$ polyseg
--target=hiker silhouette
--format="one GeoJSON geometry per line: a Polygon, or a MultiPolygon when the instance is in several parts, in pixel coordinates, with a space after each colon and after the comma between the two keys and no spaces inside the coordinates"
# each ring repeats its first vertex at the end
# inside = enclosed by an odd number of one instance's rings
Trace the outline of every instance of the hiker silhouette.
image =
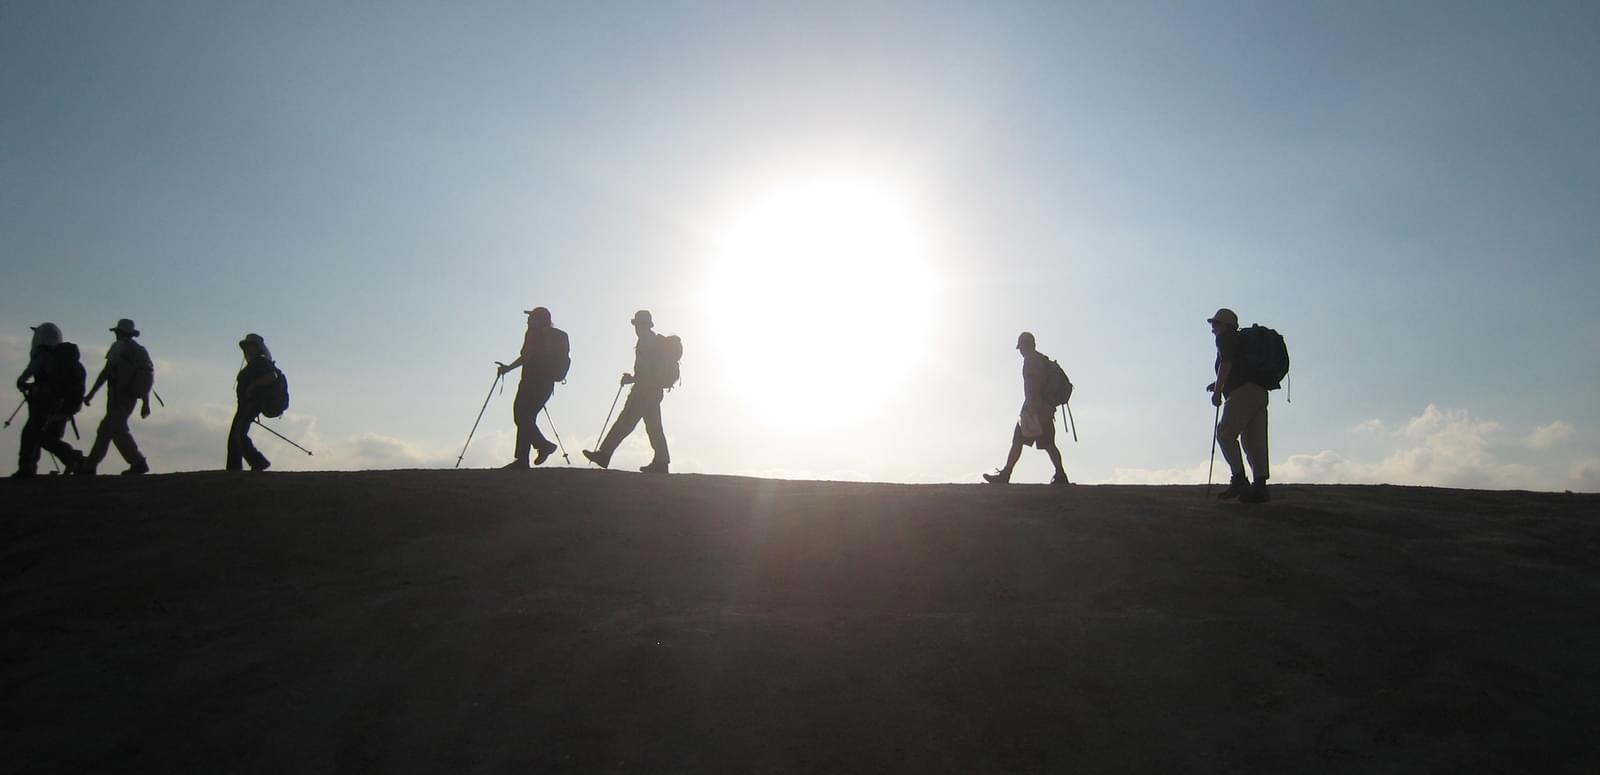
{"type": "Polygon", "coordinates": [[[107,352],[105,365],[84,397],[83,403],[87,407],[102,385],[107,387],[106,414],[97,428],[95,442],[74,473],[93,476],[112,444],[130,467],[121,473],[128,475],[140,475],[149,472],[149,465],[130,432],[129,421],[136,405],[140,405],[140,414],[142,418],[150,415],[149,393],[153,385],[153,362],[147,350],[135,340],[141,334],[131,319],[123,318],[110,330],[117,338],[107,352]]]}
{"type": "Polygon", "coordinates": [[[260,334],[248,333],[238,344],[245,362],[236,376],[236,412],[231,422],[226,451],[225,470],[240,471],[247,462],[252,471],[266,471],[272,463],[255,446],[249,436],[251,427],[263,413],[270,411],[275,400],[275,388],[280,378],[270,350],[260,334]]]}
{"type": "Polygon", "coordinates": [[[77,345],[64,341],[59,326],[47,322],[34,327],[28,364],[16,380],[17,389],[23,393],[28,415],[20,434],[18,468],[12,477],[25,478],[35,476],[42,451],[48,451],[63,463],[68,474],[76,470],[83,455],[64,441],[65,429],[83,402],[85,375],[77,345]]]}
{"type": "Polygon", "coordinates": [[[570,367],[570,342],[567,333],[553,326],[550,311],[542,306],[523,311],[527,318],[527,328],[519,356],[509,364],[496,362],[501,376],[520,367],[522,374],[513,404],[513,415],[517,430],[514,460],[503,468],[510,469],[528,469],[530,451],[537,451],[531,464],[540,466],[557,449],[557,445],[544,437],[537,425],[538,416],[553,395],[555,383],[564,380],[570,367]]]}
{"type": "Polygon", "coordinates": [[[662,421],[661,406],[665,391],[677,381],[678,360],[681,356],[681,345],[676,337],[665,337],[654,332],[653,318],[649,310],[639,310],[630,322],[634,326],[637,338],[634,372],[621,375],[620,386],[633,385],[628,397],[615,423],[605,435],[596,451],[583,450],[584,457],[603,468],[608,468],[612,455],[625,438],[643,421],[654,453],[652,461],[639,470],[648,473],[668,473],[670,457],[662,421]]]}
{"type": "Polygon", "coordinates": [[[1025,331],[1018,336],[1016,348],[1023,358],[1023,370],[1024,402],[1016,425],[1005,465],[993,474],[984,474],[983,479],[992,484],[1009,484],[1014,469],[1020,458],[1023,447],[1031,445],[1046,452],[1056,470],[1050,484],[1071,484],[1064,470],[1061,454],[1055,442],[1055,407],[1047,396],[1047,384],[1052,368],[1052,360],[1037,350],[1034,335],[1025,331]]]}
{"type": "Polygon", "coordinates": [[[1288,356],[1282,337],[1270,329],[1257,325],[1241,331],[1237,314],[1229,308],[1221,308],[1208,320],[1216,343],[1215,381],[1206,387],[1214,406],[1218,408],[1215,435],[1230,470],[1230,484],[1218,496],[1223,499],[1237,498],[1243,503],[1262,503],[1270,500],[1267,484],[1270,477],[1268,435],[1268,391],[1278,387],[1288,368],[1288,356]],[[1246,479],[1245,464],[1246,457],[1255,482],[1246,479]]]}

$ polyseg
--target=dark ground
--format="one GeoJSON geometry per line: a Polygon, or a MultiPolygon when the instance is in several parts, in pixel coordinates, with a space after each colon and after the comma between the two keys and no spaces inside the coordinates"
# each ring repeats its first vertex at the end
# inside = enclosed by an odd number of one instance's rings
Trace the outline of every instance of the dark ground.
{"type": "Polygon", "coordinates": [[[1600,497],[1388,487],[1279,487],[1270,506],[1213,505],[1195,487],[896,486],[557,470],[526,473],[437,471],[242,475],[217,473],[0,484],[0,771],[384,772],[1573,772],[1600,772],[1600,497]]]}

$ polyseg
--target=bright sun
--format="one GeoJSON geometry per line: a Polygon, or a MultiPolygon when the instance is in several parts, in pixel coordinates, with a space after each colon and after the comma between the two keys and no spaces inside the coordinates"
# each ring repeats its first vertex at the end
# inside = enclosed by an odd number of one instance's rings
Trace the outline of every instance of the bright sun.
{"type": "Polygon", "coordinates": [[[753,202],[731,219],[721,237],[708,301],[731,381],[766,421],[794,430],[818,430],[854,424],[877,410],[898,391],[920,351],[920,331],[929,320],[933,282],[919,237],[922,233],[902,194],[866,180],[827,179],[789,185],[753,202]]]}

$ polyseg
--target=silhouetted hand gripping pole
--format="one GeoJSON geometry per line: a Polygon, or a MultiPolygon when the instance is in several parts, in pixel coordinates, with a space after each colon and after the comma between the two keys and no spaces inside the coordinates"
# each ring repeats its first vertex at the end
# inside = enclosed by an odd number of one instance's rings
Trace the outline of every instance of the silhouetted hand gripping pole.
{"type": "Polygon", "coordinates": [[[261,422],[258,416],[254,421],[255,424],[292,446],[310,456],[315,456],[312,452],[261,422]]]}
{"type": "MultiPolygon", "coordinates": [[[[486,409],[487,405],[493,396],[495,388],[500,382],[503,377],[503,373],[497,369],[497,374],[485,399],[478,415],[466,440],[454,468],[459,468],[465,453],[486,409]]],[[[497,367],[504,367],[497,363],[497,367]]]]}

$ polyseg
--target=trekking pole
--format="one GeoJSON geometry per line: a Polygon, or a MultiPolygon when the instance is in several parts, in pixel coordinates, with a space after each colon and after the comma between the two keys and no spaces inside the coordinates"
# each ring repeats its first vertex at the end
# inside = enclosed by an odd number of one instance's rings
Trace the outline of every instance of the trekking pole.
{"type": "Polygon", "coordinates": [[[601,433],[597,436],[596,449],[599,449],[600,442],[603,440],[606,427],[607,427],[614,411],[623,386],[619,384],[619,386],[610,409],[603,423],[601,433]]]}
{"type": "Polygon", "coordinates": [[[69,424],[73,431],[75,440],[81,441],[82,439],[74,416],[69,419],[69,424]]]}
{"type": "Polygon", "coordinates": [[[547,405],[544,409],[546,417],[550,424],[553,434],[558,442],[558,445],[561,449],[562,455],[568,465],[571,465],[570,458],[565,450],[564,445],[554,423],[553,418],[550,414],[547,405]]]}
{"type": "Polygon", "coordinates": [[[254,423],[285,442],[310,456],[315,456],[312,452],[298,444],[261,422],[259,418],[255,418],[254,423]]]}
{"type": "Polygon", "coordinates": [[[1073,419],[1070,407],[1070,402],[1063,404],[1066,411],[1066,416],[1069,421],[1073,438],[1075,443],[1079,442],[1075,427],[1075,419],[1073,419]]]}
{"type": "Polygon", "coordinates": [[[165,408],[165,404],[164,401],[158,392],[152,389],[152,393],[162,408],[165,408]]]}
{"type": "Polygon", "coordinates": [[[3,428],[9,428],[15,417],[20,411],[20,409],[26,404],[26,397],[24,397],[5,422],[3,428]]]}
{"type": "Polygon", "coordinates": [[[497,371],[497,375],[488,393],[463,447],[454,468],[459,468],[465,453],[486,409],[488,402],[492,399],[495,388],[500,382],[504,375],[497,371]]]}
{"type": "Polygon", "coordinates": [[[1211,489],[1217,442],[1217,427],[1220,421],[1220,404],[1216,410],[1211,436],[1211,454],[1210,463],[1208,467],[1208,477],[1207,482],[1206,497],[1209,498],[1211,489]]]}
{"type": "Polygon", "coordinates": [[[58,460],[56,456],[53,452],[49,454],[51,459],[55,474],[59,474],[61,470],[58,460]]]}

